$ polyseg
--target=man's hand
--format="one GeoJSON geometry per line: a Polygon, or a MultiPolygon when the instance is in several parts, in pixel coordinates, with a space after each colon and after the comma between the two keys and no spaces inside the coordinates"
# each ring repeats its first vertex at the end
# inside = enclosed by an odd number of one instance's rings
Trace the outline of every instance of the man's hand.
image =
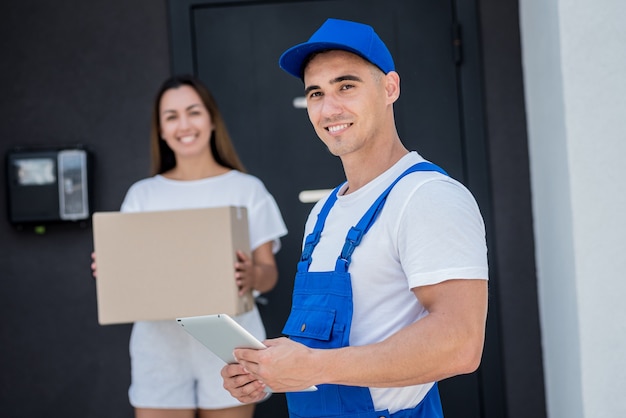
{"type": "MultiPolygon", "coordinates": [[[[315,356],[320,351],[309,348],[304,345],[283,337],[264,341],[264,344],[269,348],[260,350],[246,349],[234,349],[234,355],[245,372],[249,373],[252,377],[247,378],[251,380],[253,378],[270,387],[273,392],[289,392],[303,390],[322,381],[323,380],[313,381],[319,379],[323,364],[315,356]]],[[[240,379],[239,386],[243,383],[240,379]]],[[[242,379],[244,384],[246,379],[242,379]]]]}
{"type": "Polygon", "coordinates": [[[252,375],[245,370],[240,364],[228,364],[220,371],[224,381],[223,387],[230,392],[231,395],[242,403],[252,403],[260,401],[268,395],[265,391],[264,393],[265,385],[252,375]]]}

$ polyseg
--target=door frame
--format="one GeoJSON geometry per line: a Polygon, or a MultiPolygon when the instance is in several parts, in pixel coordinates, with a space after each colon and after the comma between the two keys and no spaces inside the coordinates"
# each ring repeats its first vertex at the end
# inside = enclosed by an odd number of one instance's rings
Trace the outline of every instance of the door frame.
{"type": "MultiPolygon", "coordinates": [[[[481,209],[485,222],[490,262],[490,300],[486,340],[483,358],[478,374],[482,390],[482,417],[487,418],[495,418],[506,417],[507,403],[505,391],[505,380],[500,311],[500,278],[498,274],[499,269],[492,268],[498,261],[494,239],[496,235],[493,223],[490,163],[488,149],[487,125],[485,113],[484,92],[479,12],[477,0],[450,0],[453,7],[455,23],[451,29],[451,38],[456,46],[454,59],[457,64],[457,83],[460,107],[459,112],[462,127],[464,164],[464,183],[473,193],[481,209]]],[[[192,21],[190,12],[193,8],[213,3],[223,5],[227,3],[233,6],[258,3],[267,3],[267,0],[168,0],[171,65],[172,73],[186,73],[197,74],[197,68],[194,56],[194,45],[192,21]]],[[[282,3],[295,3],[308,0],[283,0],[282,3]]],[[[536,293],[531,292],[530,297],[536,299],[536,293]]]]}

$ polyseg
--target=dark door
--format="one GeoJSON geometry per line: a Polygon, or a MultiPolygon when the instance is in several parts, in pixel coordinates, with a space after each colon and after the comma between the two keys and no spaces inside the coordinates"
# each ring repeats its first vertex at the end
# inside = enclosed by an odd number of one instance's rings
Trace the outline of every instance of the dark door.
{"type": "MultiPolygon", "coordinates": [[[[312,204],[299,201],[301,191],[332,188],[344,180],[340,160],[330,154],[316,136],[304,108],[298,105],[303,93],[302,83],[278,68],[277,59],[285,49],[308,38],[325,19],[331,17],[360,21],[372,24],[391,50],[401,79],[401,96],[395,107],[399,134],[405,145],[442,166],[454,177],[467,184],[476,164],[468,158],[469,138],[462,111],[464,99],[460,93],[460,50],[456,36],[457,14],[452,1],[403,0],[330,0],[281,2],[273,1],[229,1],[171,0],[170,4],[173,68],[176,73],[186,72],[195,74],[208,84],[221,108],[238,151],[249,172],[261,178],[278,202],[289,230],[277,257],[280,273],[279,286],[265,296],[268,305],[260,307],[269,336],[279,336],[289,311],[293,276],[301,245],[303,225],[312,204]]],[[[470,418],[486,417],[480,372],[447,380],[440,383],[446,417],[470,418]]],[[[283,395],[275,395],[259,407],[257,416],[286,417],[283,395]]]]}

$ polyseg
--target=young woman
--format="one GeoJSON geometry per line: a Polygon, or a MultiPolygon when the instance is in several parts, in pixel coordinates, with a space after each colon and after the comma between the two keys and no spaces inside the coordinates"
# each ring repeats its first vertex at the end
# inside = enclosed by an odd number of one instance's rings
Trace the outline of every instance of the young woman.
{"type": "MultiPolygon", "coordinates": [[[[164,81],[154,101],[151,137],[153,176],[139,181],[130,187],[120,210],[126,212],[201,208],[233,205],[246,207],[248,212],[251,250],[251,258],[238,251],[238,262],[233,269],[233,278],[241,291],[267,292],[273,288],[278,280],[274,255],[280,248],[280,239],[287,231],[275,201],[258,178],[246,173],[236,153],[217,105],[207,88],[196,78],[189,76],[177,76],[164,81]]],[[[148,321],[134,323],[130,341],[131,371],[130,402],[134,406],[137,418],[252,418],[255,405],[242,405],[223,388],[220,373],[223,363],[173,321],[148,321]]],[[[252,311],[236,317],[237,321],[261,340],[265,339],[265,330],[256,306],[252,311]]]]}

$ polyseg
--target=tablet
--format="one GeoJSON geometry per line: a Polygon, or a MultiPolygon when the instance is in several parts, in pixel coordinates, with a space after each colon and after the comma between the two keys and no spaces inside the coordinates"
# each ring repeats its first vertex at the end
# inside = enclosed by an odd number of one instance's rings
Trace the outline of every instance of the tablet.
{"type": "Polygon", "coordinates": [[[190,334],[198,340],[226,363],[235,363],[237,362],[233,355],[234,348],[248,348],[261,349],[268,348],[232,318],[225,314],[212,315],[177,318],[177,322],[190,334]]]}
{"type": "MultiPolygon", "coordinates": [[[[177,322],[189,333],[209,349],[227,364],[235,363],[237,362],[233,355],[233,349],[239,348],[265,349],[267,347],[227,314],[217,314],[211,315],[177,318],[177,322]]],[[[316,386],[311,386],[303,391],[312,391],[317,390],[316,386]]],[[[267,386],[265,391],[270,392],[270,390],[267,386]]]]}

